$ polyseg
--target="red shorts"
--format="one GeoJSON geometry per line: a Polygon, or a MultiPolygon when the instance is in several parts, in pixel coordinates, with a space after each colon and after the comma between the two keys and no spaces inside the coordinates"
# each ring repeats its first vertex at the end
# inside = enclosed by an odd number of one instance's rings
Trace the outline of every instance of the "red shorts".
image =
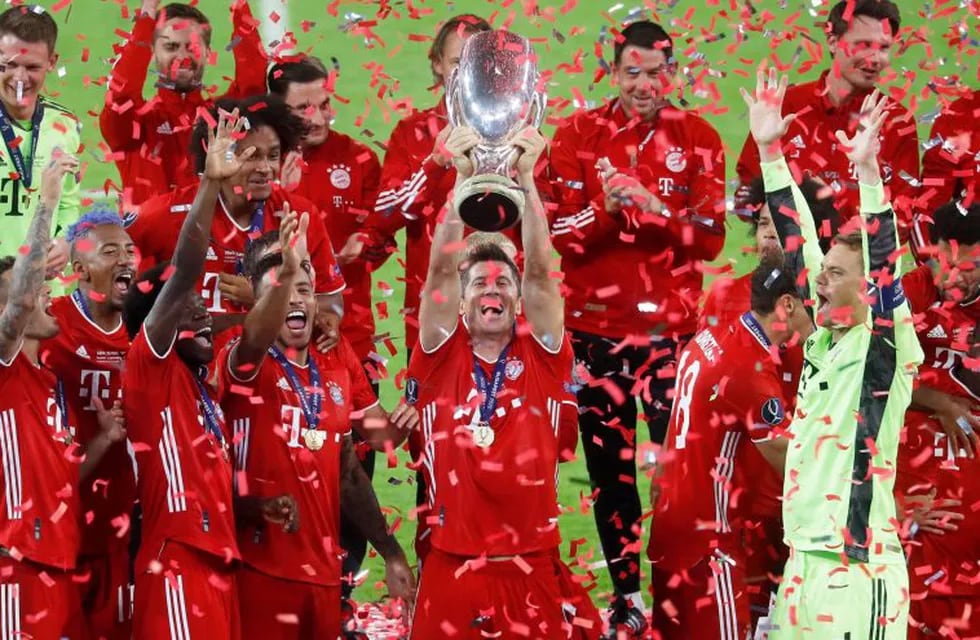
{"type": "Polygon", "coordinates": [[[68,627],[69,620],[78,617],[79,606],[78,589],[72,579],[72,574],[30,563],[17,561],[5,556],[0,558],[0,638],[7,639],[34,638],[38,639],[61,638],[68,627]]]}
{"type": "Polygon", "coordinates": [[[930,638],[959,639],[980,638],[980,595],[974,596],[933,596],[923,599],[913,599],[910,604],[908,640],[928,639],[930,638]]]}
{"type": "Polygon", "coordinates": [[[77,569],[82,621],[70,623],[73,629],[84,628],[93,640],[127,640],[132,637],[133,586],[130,582],[129,553],[127,547],[119,547],[104,555],[81,557],[77,569]]]}
{"type": "Polygon", "coordinates": [[[188,640],[194,638],[220,638],[224,640],[240,640],[238,595],[236,583],[236,571],[220,558],[199,550],[177,543],[169,542],[155,559],[163,566],[158,574],[147,571],[136,575],[133,638],[188,640]]]}
{"type": "Polygon", "coordinates": [[[237,579],[241,614],[242,639],[267,640],[273,638],[280,640],[307,638],[337,639],[341,629],[340,616],[341,586],[324,586],[273,577],[245,566],[240,572],[237,579]]]}
{"type": "Polygon", "coordinates": [[[588,594],[574,579],[568,568],[559,558],[556,550],[522,556],[519,560],[484,560],[454,556],[431,548],[422,570],[411,635],[412,640],[430,640],[434,638],[477,639],[492,637],[498,640],[551,640],[571,638],[585,640],[598,638],[601,631],[600,618],[588,594]]]}
{"type": "Polygon", "coordinates": [[[661,640],[742,640],[751,627],[748,595],[746,591],[744,562],[738,557],[735,566],[712,555],[684,572],[666,570],[655,565],[651,567],[652,586],[655,605],[653,609],[653,628],[660,632],[661,640]]]}
{"type": "Polygon", "coordinates": [[[781,517],[757,518],[757,524],[752,528],[747,528],[745,532],[745,551],[744,555],[747,590],[753,623],[761,616],[767,615],[770,601],[770,595],[777,593],[779,583],[770,578],[781,576],[789,553],[788,547],[783,543],[783,531],[781,517]]]}

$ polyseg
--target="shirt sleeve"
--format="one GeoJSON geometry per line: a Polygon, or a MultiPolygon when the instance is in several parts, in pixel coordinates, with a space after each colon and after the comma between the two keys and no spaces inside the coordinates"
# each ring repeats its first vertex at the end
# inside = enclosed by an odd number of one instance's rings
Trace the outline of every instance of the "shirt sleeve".
{"type": "MultiPolygon", "coordinates": [[[[739,386],[736,397],[745,399],[744,404],[740,402],[743,420],[747,432],[753,443],[761,443],[771,438],[774,431],[779,433],[788,431],[792,418],[786,409],[787,405],[774,365],[771,369],[767,367],[762,375],[752,377],[739,386]]],[[[732,393],[736,389],[729,389],[728,394],[732,393]]]]}
{"type": "Polygon", "coordinates": [[[259,28],[260,22],[252,15],[248,0],[235,0],[232,6],[232,14],[233,34],[230,46],[235,60],[235,77],[226,94],[227,97],[242,98],[266,93],[267,73],[269,62],[268,56],[263,46],[259,28]]]}
{"type": "Polygon", "coordinates": [[[143,133],[139,130],[138,115],[144,105],[143,90],[152,56],[152,43],[155,26],[155,16],[141,14],[136,18],[132,32],[120,51],[117,59],[110,72],[105,104],[100,114],[99,122],[102,135],[112,151],[139,149],[143,133]]]}
{"type": "Polygon", "coordinates": [[[812,214],[805,199],[791,173],[784,156],[774,161],[761,164],[766,194],[767,202],[782,245],[784,249],[785,263],[793,272],[799,281],[802,272],[806,271],[805,290],[800,293],[804,300],[811,299],[816,291],[816,278],[820,271],[824,255],[819,244],[817,231],[812,214]]]}
{"type": "MultiPolygon", "coordinates": [[[[77,221],[80,216],[81,200],[81,185],[76,175],[68,174],[63,179],[62,194],[58,204],[53,233],[57,235],[64,233],[70,225],[77,221]]],[[[81,150],[81,144],[79,131],[80,125],[74,118],[64,117],[63,123],[67,130],[62,133],[66,138],[66,145],[75,155],[79,155],[81,150]]],[[[62,123],[55,125],[60,127],[62,123]]]]}
{"type": "Polygon", "coordinates": [[[308,242],[312,265],[315,271],[315,291],[317,295],[324,295],[340,293],[344,290],[346,284],[334,254],[330,239],[323,221],[323,214],[312,205],[306,205],[304,209],[298,210],[308,210],[310,214],[310,221],[308,231],[308,242]]]}
{"type": "Polygon", "coordinates": [[[880,157],[887,160],[892,172],[888,186],[897,224],[900,241],[904,242],[909,239],[913,221],[913,213],[914,203],[919,194],[918,179],[920,173],[919,164],[919,143],[916,123],[911,113],[906,110],[902,117],[889,118],[882,133],[883,139],[880,157]]]}
{"type": "Polygon", "coordinates": [[[736,173],[738,177],[740,187],[749,186],[757,178],[761,176],[760,158],[758,148],[750,132],[743,144],[736,166],[736,173]]]}

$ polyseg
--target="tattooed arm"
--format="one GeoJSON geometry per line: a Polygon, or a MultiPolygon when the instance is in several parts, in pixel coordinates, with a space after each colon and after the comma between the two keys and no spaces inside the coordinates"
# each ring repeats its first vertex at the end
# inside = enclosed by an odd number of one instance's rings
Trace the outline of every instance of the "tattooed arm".
{"type": "Polygon", "coordinates": [[[407,563],[404,552],[395,538],[389,531],[370,480],[359,463],[350,435],[343,437],[341,460],[341,480],[340,487],[342,511],[381,555],[385,559],[386,581],[390,596],[411,603],[415,595],[415,578],[407,563]]]}
{"type": "Polygon", "coordinates": [[[43,172],[40,199],[29,228],[26,240],[27,250],[18,254],[9,279],[5,282],[0,281],[0,360],[9,363],[19,350],[29,319],[39,302],[38,298],[44,278],[48,252],[51,242],[52,219],[60,200],[64,175],[70,172],[77,172],[79,165],[78,159],[69,154],[58,152],[43,172]]]}

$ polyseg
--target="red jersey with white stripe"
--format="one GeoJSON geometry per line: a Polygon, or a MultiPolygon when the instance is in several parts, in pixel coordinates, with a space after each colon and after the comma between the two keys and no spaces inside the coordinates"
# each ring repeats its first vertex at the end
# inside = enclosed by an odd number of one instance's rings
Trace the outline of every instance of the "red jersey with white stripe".
{"type": "Polygon", "coordinates": [[[788,429],[791,416],[785,411],[778,371],[771,354],[772,347],[761,327],[747,312],[736,324],[726,328],[704,330],[695,335],[681,353],[677,368],[677,384],[664,451],[659,461],[664,469],[659,479],[662,491],[653,522],[648,555],[659,567],[680,570],[692,566],[717,547],[729,556],[738,553],[740,546],[740,528],[744,523],[746,495],[757,488],[735,471],[748,462],[748,449],[771,436],[771,429],[788,429]]]}
{"type": "MultiPolygon", "coordinates": [[[[143,513],[142,541],[136,563],[137,573],[146,570],[149,562],[157,557],[166,542],[177,542],[222,558],[227,562],[239,559],[233,512],[231,464],[228,449],[208,429],[201,397],[193,373],[177,354],[172,343],[164,353],[157,354],[149,343],[143,328],[133,342],[126,359],[126,369],[123,381],[123,398],[129,440],[133,449],[137,475],[137,491],[143,513]]],[[[220,407],[215,403],[216,417],[224,429],[220,407]]]]}
{"type": "Polygon", "coordinates": [[[947,105],[933,125],[923,158],[921,195],[916,208],[929,218],[938,207],[954,199],[963,199],[966,207],[980,198],[980,90],[966,91],[963,96],[947,105]]]}
{"type": "Polygon", "coordinates": [[[267,497],[289,494],[297,500],[302,525],[296,533],[285,533],[279,525],[243,527],[239,532],[239,545],[243,561],[259,571],[278,578],[329,586],[339,586],[341,577],[340,516],[340,466],[342,439],[350,434],[351,413],[369,408],[378,403],[360,362],[348,341],[343,340],[325,355],[311,348],[309,356],[315,359],[321,378],[322,389],[312,388],[309,367],[291,364],[300,385],[309,394],[320,393],[322,398],[317,430],[323,432],[321,449],[313,450],[307,444],[309,427],[299,399],[286,370],[268,354],[251,380],[240,380],[230,371],[229,358],[239,342],[234,342],[225,348],[219,358],[222,404],[232,435],[236,486],[240,495],[267,497]]]}
{"type": "MultiPolygon", "coordinates": [[[[186,215],[190,210],[199,186],[193,185],[153,198],[142,205],[139,215],[127,230],[141,254],[140,271],[171,259],[186,215]]],[[[243,227],[233,219],[219,198],[214,215],[204,271],[198,288],[211,314],[220,314],[245,311],[236,305],[224,300],[219,289],[219,273],[237,274],[250,239],[248,226],[243,227]]],[[[260,234],[279,229],[284,205],[288,203],[292,211],[309,212],[308,245],[312,265],[315,271],[315,290],[317,294],[339,293],[344,289],[345,283],[331,246],[331,241],[324,226],[323,215],[306,198],[288,193],[278,186],[274,186],[270,197],[265,203],[262,229],[260,234]]]]}
{"type": "Polygon", "coordinates": [[[73,434],[56,398],[56,376],[48,369],[35,364],[20,350],[9,363],[0,360],[0,493],[0,545],[15,558],[23,557],[33,562],[62,570],[74,568],[80,545],[79,519],[81,514],[78,493],[80,450],[72,441],[73,434]]]}
{"type": "Polygon", "coordinates": [[[667,105],[652,123],[629,118],[618,100],[597,109],[576,113],[557,129],[552,142],[550,160],[559,204],[551,226],[552,241],[562,256],[566,289],[566,325],[571,329],[614,338],[637,334],[691,334],[695,329],[703,281],[699,262],[716,258],[724,244],[725,197],[724,192],[725,159],[721,139],[713,127],[697,115],[667,105]],[[607,213],[601,176],[595,164],[604,157],[620,172],[636,178],[665,206],[661,214],[644,214],[635,206],[626,206],[621,213],[607,213]]]}
{"type": "MultiPolygon", "coordinates": [[[[366,146],[339,132],[331,130],[325,143],[304,151],[302,177],[295,193],[311,201],[325,215],[324,223],[335,252],[339,252],[352,235],[359,232],[371,233],[376,215],[374,211],[381,171],[381,166],[376,154],[366,146]]],[[[344,314],[341,330],[363,362],[372,351],[375,327],[371,296],[371,265],[362,258],[341,266],[346,284],[344,295],[344,314]]]]}
{"type": "MultiPolygon", "coordinates": [[[[41,357],[62,381],[68,405],[75,418],[78,442],[83,446],[101,432],[93,399],[98,398],[107,410],[122,397],[122,366],[129,348],[129,340],[122,320],[113,331],[107,332],[89,319],[70,295],[53,299],[50,312],[59,322],[60,330],[57,336],[42,343],[41,357]]],[[[100,462],[80,488],[83,517],[82,536],[82,555],[104,554],[113,548],[123,548],[128,545],[128,532],[136,491],[132,462],[122,441],[109,448],[100,462]]]]}
{"type": "MultiPolygon", "coordinates": [[[[938,594],[980,595],[980,572],[973,563],[963,560],[980,557],[980,523],[974,509],[980,498],[980,462],[952,446],[938,421],[928,411],[910,410],[906,413],[904,441],[899,449],[896,492],[918,494],[936,490],[937,498],[961,500],[962,507],[952,509],[965,514],[965,519],[956,523],[960,529],[939,536],[925,532],[918,533],[909,551],[910,579],[914,593],[920,593],[930,586],[938,594]]],[[[980,301],[975,300],[965,305],[944,301],[928,267],[922,266],[903,276],[902,283],[916,320],[917,333],[925,358],[919,369],[919,385],[933,388],[971,402],[980,402],[956,376],[956,370],[963,366],[969,347],[970,336],[980,317],[980,301]]]]}
{"type": "MultiPolygon", "coordinates": [[[[835,134],[836,130],[852,131],[863,101],[870,91],[856,92],[841,105],[835,106],[828,95],[827,70],[817,80],[788,87],[783,103],[783,114],[796,113],[796,118],[782,138],[783,151],[791,167],[810,174],[830,186],[834,194],[834,204],[840,215],[840,226],[857,215],[859,210],[859,193],[855,169],[839,146],[835,134]]],[[[918,194],[916,186],[919,173],[918,141],[916,123],[912,113],[896,101],[889,100],[889,115],[880,134],[881,146],[879,154],[882,178],[890,194],[889,198],[899,219],[899,231],[903,241],[908,238],[914,199],[918,194]]],[[[761,174],[757,143],[748,135],[743,146],[736,169],[740,183],[747,186],[761,174]]]]}
{"type": "Polygon", "coordinates": [[[526,323],[520,322],[507,354],[504,378],[490,423],[495,438],[488,448],[475,445],[473,432],[480,420],[480,398],[474,378],[474,361],[478,362],[488,381],[492,381],[495,364],[475,358],[468,329],[461,319],[447,339],[430,353],[414,348],[409,368],[410,384],[418,384],[417,408],[422,420],[421,466],[428,485],[427,504],[418,517],[432,529],[431,544],[436,549],[459,556],[508,556],[555,548],[559,544],[557,482],[562,402],[568,398],[565,384],[571,377],[573,354],[567,337],[556,353],[545,349],[531,334],[526,323]]]}

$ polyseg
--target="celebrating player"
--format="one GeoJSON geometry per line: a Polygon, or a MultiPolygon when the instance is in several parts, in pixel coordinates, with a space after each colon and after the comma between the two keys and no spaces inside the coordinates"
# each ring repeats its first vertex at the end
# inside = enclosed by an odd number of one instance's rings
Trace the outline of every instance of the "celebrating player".
{"type": "Polygon", "coordinates": [[[973,89],[962,92],[960,97],[946,106],[935,122],[930,133],[929,142],[923,155],[921,193],[916,203],[916,208],[923,213],[916,217],[914,244],[921,247],[931,245],[933,241],[929,231],[932,225],[932,213],[941,206],[953,200],[961,200],[967,209],[980,200],[980,117],[980,91],[973,89]]]}
{"type": "MultiPolygon", "coordinates": [[[[388,141],[375,208],[382,216],[372,242],[376,253],[380,247],[393,246],[392,236],[402,227],[406,227],[404,316],[405,320],[405,344],[408,351],[414,348],[419,336],[418,314],[420,295],[427,272],[433,235],[437,216],[454,184],[455,174],[451,157],[445,147],[450,128],[447,120],[445,100],[442,96],[434,107],[414,112],[396,125],[388,141]]],[[[465,14],[451,18],[441,26],[430,48],[428,57],[436,87],[444,87],[453,69],[457,67],[465,38],[475,33],[492,30],[488,22],[475,15],[465,14]]]]}
{"type": "MultiPolygon", "coordinates": [[[[56,336],[41,343],[46,362],[62,383],[68,406],[75,418],[77,441],[84,446],[100,436],[99,414],[108,409],[121,411],[122,365],[129,347],[129,339],[122,321],[122,309],[125,296],[135,276],[135,247],[123,228],[123,220],[113,212],[93,211],[82,216],[67,232],[72,268],[79,286],[70,295],[53,299],[50,312],[57,320],[60,330],[56,336]]],[[[79,569],[87,578],[80,581],[82,605],[86,622],[94,637],[123,640],[129,638],[131,605],[129,546],[135,487],[132,465],[123,442],[111,446],[80,492],[83,520],[79,569]]]]}
{"type": "Polygon", "coordinates": [[[670,79],[676,68],[670,36],[657,24],[641,20],[624,29],[614,48],[614,72],[620,95],[611,105],[576,114],[555,131],[550,165],[558,181],[559,207],[551,228],[552,239],[562,256],[567,296],[566,323],[571,330],[576,360],[584,364],[588,379],[578,392],[582,442],[595,495],[594,517],[617,596],[613,604],[613,622],[638,634],[646,627],[640,587],[638,529],[641,507],[636,485],[635,434],[639,398],[654,442],[663,442],[674,379],[661,373],[669,369],[678,345],[694,332],[702,282],[699,261],[715,259],[724,245],[724,156],[719,135],[706,121],[669,103],[670,79]]]}
{"type": "Polygon", "coordinates": [[[677,374],[677,387],[666,440],[651,491],[655,515],[647,554],[653,562],[654,626],[664,639],[743,639],[750,628],[749,597],[746,591],[746,557],[742,550],[747,505],[756,487],[745,473],[750,441],[781,476],[788,439],[781,436],[790,425],[778,367],[774,357],[780,344],[809,336],[813,324],[795,287],[795,274],[787,272],[779,258],[764,262],[751,276],[751,308],[735,324],[701,330],[680,353],[677,374]],[[704,606],[704,598],[713,598],[715,606],[704,606]]]}
{"type": "MultiPolygon", "coordinates": [[[[118,50],[118,57],[111,71],[105,105],[100,115],[101,133],[112,152],[123,183],[123,202],[127,210],[160,193],[183,187],[197,188],[199,169],[188,155],[194,126],[200,109],[211,109],[213,102],[203,94],[203,74],[212,54],[211,43],[212,29],[208,18],[192,3],[169,3],[159,10],[161,0],[143,0],[127,42],[118,50]],[[142,96],[150,64],[157,76],[156,93],[149,101],[142,96]]],[[[225,96],[232,98],[243,98],[265,92],[265,70],[268,64],[258,30],[258,22],[251,14],[247,0],[232,0],[231,5],[233,29],[231,50],[235,60],[235,78],[225,96]]]]}
{"type": "Polygon", "coordinates": [[[216,132],[209,132],[203,177],[194,202],[184,218],[171,264],[162,263],[141,274],[126,296],[123,321],[133,342],[126,359],[122,395],[137,472],[137,492],[143,511],[142,540],[137,559],[133,637],[155,638],[168,634],[173,638],[208,637],[238,639],[240,631],[235,565],[240,558],[235,532],[236,518],[241,525],[267,520],[295,531],[298,516],[294,500],[285,495],[267,499],[244,497],[232,502],[232,474],[223,416],[203,377],[213,357],[212,318],[196,287],[205,266],[212,223],[222,183],[249,173],[248,160],[260,151],[252,145],[233,152],[236,139],[240,145],[245,121],[237,112],[219,114],[216,132]]]}
{"type": "MultiPolygon", "coordinates": [[[[247,495],[272,496],[285,492],[296,497],[304,520],[296,535],[262,525],[241,529],[238,540],[246,567],[239,579],[244,637],[265,638],[336,638],[340,632],[341,577],[340,514],[342,509],[385,558],[390,594],[408,601],[414,598],[415,582],[399,544],[388,531],[369,480],[361,468],[349,434],[353,415],[379,429],[389,422],[368,383],[359,359],[345,338],[325,355],[309,348],[316,305],[309,263],[304,262],[309,215],[287,214],[282,220],[281,253],[268,253],[258,261],[250,276],[256,287],[257,304],[246,317],[242,338],[224,349],[218,368],[224,390],[222,404],[234,432],[234,455],[238,492],[247,495]]],[[[418,422],[417,412],[404,404],[393,414],[390,426],[401,434],[388,443],[397,445],[418,422]]]]}
{"type": "MultiPolygon", "coordinates": [[[[15,243],[26,236],[38,199],[38,176],[55,156],[64,153],[75,154],[80,147],[79,125],[75,116],[66,108],[41,95],[48,75],[59,61],[56,49],[58,26],[45,10],[35,11],[35,7],[15,6],[0,14],[0,128],[4,141],[4,152],[0,154],[0,173],[3,177],[0,199],[4,206],[0,211],[0,254],[13,254],[16,248],[15,243]]],[[[79,197],[78,174],[67,174],[54,216],[52,232],[62,231],[78,217],[79,197]]],[[[50,280],[63,270],[68,260],[68,244],[60,237],[55,240],[48,257],[46,276],[50,280]]]]}
{"type": "MultiPolygon", "coordinates": [[[[593,605],[558,557],[557,500],[558,429],[565,383],[571,375],[572,355],[563,327],[563,304],[544,212],[532,172],[546,142],[530,127],[518,137],[517,177],[528,203],[521,222],[525,265],[523,279],[511,258],[497,245],[491,244],[469,250],[466,265],[459,265],[459,247],[464,235],[463,223],[451,203],[436,228],[421,305],[419,348],[413,351],[407,386],[416,390],[424,440],[421,464],[426,475],[427,505],[420,517],[432,524],[431,548],[423,564],[411,638],[460,637],[536,638],[597,637],[600,625],[593,605]]],[[[445,140],[457,172],[457,186],[474,172],[467,152],[477,144],[478,136],[472,129],[456,127],[445,140]]]]}
{"type": "Polygon", "coordinates": [[[898,443],[904,414],[911,397],[911,378],[923,357],[900,285],[896,218],[885,196],[877,162],[878,136],[886,118],[886,100],[873,91],[865,100],[851,134],[840,131],[835,137],[855,167],[861,192],[861,231],[838,237],[826,255],[820,250],[812,217],[798,191],[779,144],[794,116],[781,114],[787,83],[785,76],[777,85],[775,70],[770,70],[768,80],[760,70],[754,97],[741,90],[749,109],[752,136],[758,145],[769,204],[782,239],[793,244],[786,257],[795,274],[806,268],[807,295],[816,292],[818,330],[806,342],[804,367],[786,462],[783,519],[790,556],[776,601],[772,639],[843,636],[889,638],[905,638],[908,612],[908,580],[899,536],[893,492],[898,443]]]}
{"type": "MultiPolygon", "coordinates": [[[[835,136],[837,130],[847,130],[857,116],[863,100],[873,91],[890,62],[892,50],[900,25],[899,7],[890,0],[840,0],[831,10],[827,19],[826,30],[828,45],[833,57],[831,68],[823,72],[818,80],[793,86],[787,92],[785,100],[786,111],[796,115],[783,139],[785,155],[796,169],[820,180],[832,188],[841,224],[858,215],[859,192],[856,168],[839,145],[835,136]]],[[[912,216],[912,204],[915,197],[919,165],[917,132],[913,115],[895,101],[889,101],[891,115],[882,133],[880,157],[883,181],[890,192],[899,217],[901,238],[907,238],[912,216]]],[[[761,172],[757,146],[750,136],[744,144],[736,166],[743,191],[761,172]]]]}
{"type": "MultiPolygon", "coordinates": [[[[198,285],[209,313],[217,315],[215,335],[241,322],[245,312],[254,302],[253,290],[243,271],[244,254],[251,240],[265,232],[277,229],[280,212],[287,203],[295,210],[310,211],[309,247],[317,279],[318,313],[315,326],[334,344],[343,304],[341,294],[345,283],[334,258],[329,238],[318,210],[300,196],[288,193],[277,185],[283,155],[299,145],[304,125],[278,97],[263,95],[240,101],[221,100],[217,109],[229,112],[235,109],[244,114],[251,126],[229,150],[242,162],[244,169],[221,180],[209,236],[205,270],[198,285]],[[247,157],[241,156],[246,147],[255,150],[247,157]]],[[[191,206],[199,187],[184,187],[146,202],[129,230],[146,264],[164,263],[172,257],[182,222],[191,206]]],[[[196,126],[192,148],[198,170],[204,171],[206,156],[205,146],[209,118],[201,118],[196,126]]],[[[233,336],[221,336],[222,343],[233,336]]]]}
{"type": "Polygon", "coordinates": [[[79,170],[77,158],[62,153],[51,159],[41,175],[39,201],[29,228],[26,250],[0,261],[0,479],[0,587],[0,628],[6,637],[59,638],[71,633],[66,625],[78,616],[78,589],[72,579],[80,543],[79,478],[86,479],[110,447],[126,437],[117,414],[109,410],[99,411],[100,436],[91,438],[83,452],[75,441],[65,390],[41,358],[41,341],[56,336],[60,326],[50,312],[50,288],[43,283],[52,223],[66,175],[79,170]]]}
{"type": "Polygon", "coordinates": [[[968,559],[980,557],[980,520],[972,507],[980,500],[980,469],[977,462],[980,426],[976,413],[980,399],[980,380],[967,364],[977,340],[975,328],[980,317],[980,272],[975,268],[980,255],[980,201],[968,208],[950,202],[935,212],[938,275],[925,265],[904,275],[901,282],[918,321],[916,329],[926,357],[919,371],[919,384],[912,396],[912,406],[906,414],[906,431],[898,460],[897,497],[916,517],[907,547],[911,593],[911,638],[980,636],[977,608],[980,598],[980,584],[975,566],[968,559]]]}

